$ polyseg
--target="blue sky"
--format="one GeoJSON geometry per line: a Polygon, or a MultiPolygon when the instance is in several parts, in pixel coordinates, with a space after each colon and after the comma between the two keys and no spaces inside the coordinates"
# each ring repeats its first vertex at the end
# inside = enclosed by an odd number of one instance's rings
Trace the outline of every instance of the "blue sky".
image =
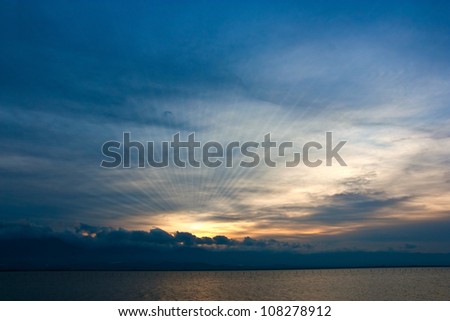
{"type": "Polygon", "coordinates": [[[385,251],[389,250],[448,253],[450,248],[450,182],[449,178],[450,116],[450,6],[444,1],[376,1],[369,3],[358,1],[249,1],[244,3],[219,1],[108,1],[44,1],[27,3],[5,0],[0,2],[0,149],[0,206],[2,235],[11,235],[12,225],[44,226],[60,233],[67,231],[81,237],[80,224],[105,228],[149,231],[158,227],[171,234],[180,231],[192,233],[201,238],[222,235],[238,240],[244,237],[306,245],[293,249],[303,252],[346,250],[385,251]],[[288,140],[300,144],[313,140],[322,141],[325,132],[332,131],[336,140],[347,140],[343,153],[348,166],[319,167],[234,169],[153,168],[108,170],[98,167],[102,159],[101,146],[106,140],[119,140],[125,130],[136,140],[166,140],[179,131],[184,138],[193,131],[203,141],[261,140],[269,131],[277,141],[288,140]]]}

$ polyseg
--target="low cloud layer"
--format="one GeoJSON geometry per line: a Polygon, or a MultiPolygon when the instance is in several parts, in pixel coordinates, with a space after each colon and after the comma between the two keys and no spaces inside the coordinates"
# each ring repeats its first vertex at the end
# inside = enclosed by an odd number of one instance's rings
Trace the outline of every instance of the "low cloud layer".
{"type": "Polygon", "coordinates": [[[272,240],[260,240],[247,237],[241,240],[231,239],[225,236],[199,237],[187,232],[168,233],[160,229],[153,229],[149,232],[89,226],[82,224],[77,228],[57,232],[49,228],[25,223],[1,223],[0,228],[0,270],[67,269],[71,270],[82,269],[154,269],[161,270],[220,269],[281,268],[359,267],[376,266],[444,266],[450,264],[450,253],[421,253],[414,244],[404,243],[401,248],[370,252],[353,249],[342,249],[338,251],[317,251],[312,244],[272,240]]]}
{"type": "Polygon", "coordinates": [[[77,227],[61,231],[55,231],[51,228],[28,223],[0,223],[0,240],[7,240],[38,239],[57,239],[77,243],[89,243],[96,246],[125,245],[129,245],[133,247],[149,246],[185,247],[207,247],[212,249],[243,248],[247,247],[267,249],[283,249],[288,250],[311,249],[312,245],[292,242],[281,242],[273,239],[261,240],[254,239],[250,237],[246,237],[241,240],[233,239],[223,235],[219,235],[212,237],[200,237],[188,232],[176,232],[171,234],[159,228],[155,228],[148,231],[137,231],[122,229],[116,229],[109,227],[100,227],[81,224],[77,227]]]}

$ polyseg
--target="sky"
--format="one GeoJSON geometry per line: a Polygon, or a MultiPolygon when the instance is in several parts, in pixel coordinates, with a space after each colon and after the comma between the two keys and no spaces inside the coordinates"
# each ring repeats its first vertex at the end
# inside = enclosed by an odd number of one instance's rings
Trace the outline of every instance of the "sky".
{"type": "MultiPolygon", "coordinates": [[[[80,244],[89,248],[104,242],[123,242],[136,249],[144,243],[161,246],[152,233],[165,236],[165,247],[218,252],[254,248],[286,253],[359,252],[450,253],[450,5],[444,1],[282,1],[133,1],[50,1],[28,2],[0,0],[0,214],[0,239],[4,244],[37,238],[80,244]],[[101,168],[103,142],[122,139],[123,132],[130,132],[133,140],[162,142],[177,133],[184,139],[192,132],[203,142],[260,141],[269,132],[276,141],[291,141],[298,147],[309,141],[325,142],[325,132],[332,132],[334,141],[347,141],[340,153],[348,166],[291,167],[219,168],[175,168],[101,168]]],[[[323,158],[323,150],[313,155],[323,158]]]]}

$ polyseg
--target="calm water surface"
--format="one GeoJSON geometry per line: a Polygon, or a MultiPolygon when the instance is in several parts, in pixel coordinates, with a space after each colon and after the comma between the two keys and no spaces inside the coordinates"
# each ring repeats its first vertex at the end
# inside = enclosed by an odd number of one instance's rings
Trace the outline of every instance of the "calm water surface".
{"type": "Polygon", "coordinates": [[[92,271],[54,272],[0,272],[0,300],[7,300],[450,300],[450,268],[378,268],[372,269],[305,270],[260,271],[222,271],[188,272],[144,272],[138,271],[96,272],[92,271]]]}

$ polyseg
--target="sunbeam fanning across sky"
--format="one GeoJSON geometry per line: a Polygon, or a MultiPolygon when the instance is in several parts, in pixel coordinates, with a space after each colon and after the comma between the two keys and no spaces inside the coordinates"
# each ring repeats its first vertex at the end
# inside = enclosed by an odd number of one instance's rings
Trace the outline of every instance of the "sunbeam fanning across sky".
{"type": "Polygon", "coordinates": [[[444,2],[378,2],[371,4],[355,1],[330,3],[323,1],[193,2],[137,1],[132,3],[84,1],[75,4],[58,1],[21,2],[10,0],[0,2],[0,146],[2,153],[0,160],[0,239],[13,241],[45,236],[90,248],[109,242],[139,248],[143,244],[214,251],[231,251],[257,247],[261,251],[306,253],[329,252],[404,252],[410,254],[450,254],[450,6],[444,2]]]}

